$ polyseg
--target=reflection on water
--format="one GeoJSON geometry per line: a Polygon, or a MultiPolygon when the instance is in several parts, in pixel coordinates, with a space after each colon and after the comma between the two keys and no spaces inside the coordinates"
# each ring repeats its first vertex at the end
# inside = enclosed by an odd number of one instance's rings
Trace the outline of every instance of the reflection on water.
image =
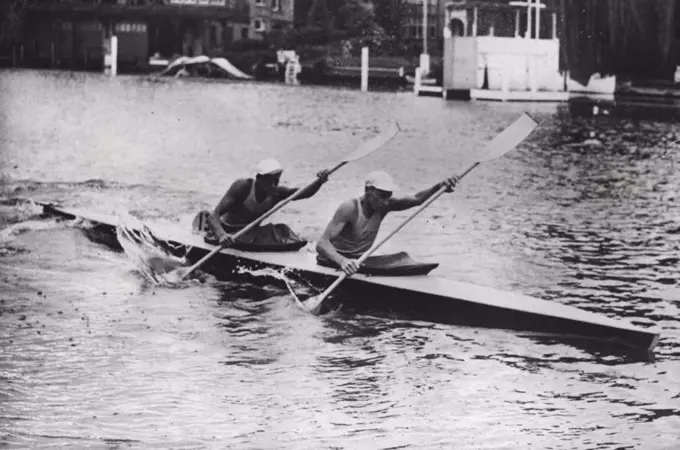
{"type": "MultiPolygon", "coordinates": [[[[680,239],[677,202],[679,149],[669,145],[680,136],[678,125],[637,116],[572,116],[567,108],[544,105],[461,103],[396,94],[252,84],[149,83],[130,76],[110,80],[93,75],[23,72],[0,73],[0,93],[3,97],[0,166],[0,440],[10,448],[49,446],[116,448],[401,448],[673,448],[680,439],[678,254],[680,239]],[[653,362],[530,334],[410,321],[404,317],[377,318],[337,312],[319,320],[298,310],[288,289],[202,278],[177,290],[153,284],[140,274],[133,260],[85,237],[82,223],[45,220],[25,198],[52,201],[109,214],[123,210],[140,219],[189,226],[197,210],[213,208],[231,179],[249,173],[258,159],[273,156],[285,163],[285,183],[301,185],[390,120],[397,119],[404,131],[390,146],[337,172],[315,198],[290,205],[277,216],[314,243],[338,202],[359,193],[364,173],[380,168],[392,173],[406,194],[416,191],[468,166],[477,147],[514,119],[526,107],[543,123],[527,143],[500,160],[478,167],[451,196],[443,197],[391,240],[384,251],[405,250],[415,259],[440,262],[434,274],[532,295],[661,329],[662,337],[653,362]]],[[[391,230],[407,212],[387,219],[384,230],[391,230]]]]}

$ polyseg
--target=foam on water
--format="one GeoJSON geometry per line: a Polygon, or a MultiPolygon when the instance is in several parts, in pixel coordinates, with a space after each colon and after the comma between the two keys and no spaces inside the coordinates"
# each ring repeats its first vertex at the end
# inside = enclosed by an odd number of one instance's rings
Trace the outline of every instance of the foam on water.
{"type": "Polygon", "coordinates": [[[118,214],[119,222],[116,228],[116,236],[127,257],[133,264],[139,273],[143,275],[147,280],[156,285],[168,282],[165,276],[170,272],[179,268],[186,264],[185,260],[170,254],[158,245],[156,240],[147,226],[124,210],[119,210],[118,214]]]}

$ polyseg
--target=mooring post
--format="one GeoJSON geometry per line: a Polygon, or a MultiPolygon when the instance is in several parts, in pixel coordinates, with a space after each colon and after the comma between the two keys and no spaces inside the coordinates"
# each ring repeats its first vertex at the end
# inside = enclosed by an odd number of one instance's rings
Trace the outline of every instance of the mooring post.
{"type": "Polygon", "coordinates": [[[415,70],[414,91],[415,95],[419,95],[420,87],[421,86],[422,70],[419,66],[415,70]]]}
{"type": "Polygon", "coordinates": [[[114,77],[117,75],[118,43],[118,39],[116,35],[112,35],[111,38],[111,76],[114,77]]]}
{"type": "Polygon", "coordinates": [[[368,89],[368,79],[369,57],[369,51],[368,47],[363,47],[361,55],[361,91],[365,93],[368,89]]]}

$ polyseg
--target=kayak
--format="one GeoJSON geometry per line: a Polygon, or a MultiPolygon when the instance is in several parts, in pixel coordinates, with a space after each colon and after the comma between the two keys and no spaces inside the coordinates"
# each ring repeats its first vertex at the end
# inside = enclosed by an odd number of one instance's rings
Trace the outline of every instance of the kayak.
{"type": "MultiPolygon", "coordinates": [[[[382,255],[344,282],[334,295],[344,307],[361,313],[375,311],[383,313],[397,312],[411,319],[447,324],[525,331],[537,335],[578,338],[618,343],[631,348],[652,352],[661,337],[657,330],[642,327],[617,318],[612,318],[560,303],[431,275],[438,263],[414,261],[405,251],[392,255],[382,255]]],[[[283,272],[288,278],[322,290],[338,278],[342,273],[335,268],[319,263],[315,253],[304,248],[257,251],[222,248],[202,266],[201,270],[221,280],[250,276],[243,269],[255,270],[268,268],[283,272]]],[[[152,234],[157,245],[192,264],[216,249],[200,232],[170,225],[144,224],[152,234]]],[[[78,218],[86,220],[94,226],[87,232],[89,237],[115,248],[120,246],[116,238],[116,228],[119,222],[116,216],[46,204],[42,204],[44,215],[72,220],[78,218]]],[[[281,280],[274,276],[267,281],[279,285],[281,280]]]]}

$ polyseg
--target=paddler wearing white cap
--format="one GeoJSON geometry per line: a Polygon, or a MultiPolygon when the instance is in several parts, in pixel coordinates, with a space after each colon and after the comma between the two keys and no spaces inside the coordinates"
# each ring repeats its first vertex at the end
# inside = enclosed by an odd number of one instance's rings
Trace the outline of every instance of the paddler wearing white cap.
{"type": "Polygon", "coordinates": [[[406,210],[421,205],[430,197],[443,187],[447,186],[447,192],[453,192],[458,181],[458,177],[451,177],[424,190],[409,196],[399,197],[392,196],[397,189],[390,175],[382,171],[373,171],[366,176],[364,194],[360,197],[348,200],[340,204],[318,242],[316,248],[318,253],[317,260],[331,262],[349,276],[357,272],[360,268],[356,260],[369,250],[376,240],[382,221],[389,212],[406,210]]]}
{"type": "MultiPolygon", "coordinates": [[[[270,210],[278,203],[296,192],[297,188],[286,187],[279,184],[283,169],[277,160],[271,158],[260,161],[257,166],[255,178],[241,178],[234,181],[210,215],[207,222],[220,244],[224,246],[230,246],[234,244],[232,234],[237,232],[270,210]]],[[[328,170],[323,170],[317,173],[317,180],[307,188],[307,190],[294,200],[308,199],[317,193],[321,187],[328,179],[328,170]]],[[[257,232],[258,228],[254,228],[252,232],[257,232]]],[[[250,232],[246,235],[254,234],[250,232]]]]}

